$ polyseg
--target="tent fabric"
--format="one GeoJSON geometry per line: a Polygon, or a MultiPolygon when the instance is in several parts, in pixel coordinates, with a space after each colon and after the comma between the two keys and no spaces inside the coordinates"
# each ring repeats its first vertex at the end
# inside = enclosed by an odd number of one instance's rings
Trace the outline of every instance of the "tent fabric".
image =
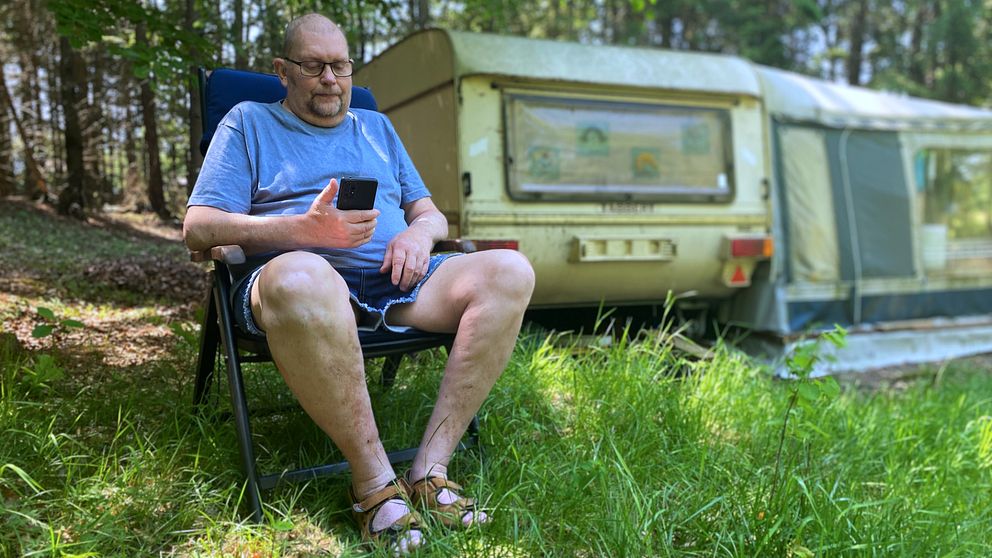
{"type": "Polygon", "coordinates": [[[778,126],[778,143],[787,219],[787,233],[786,237],[788,264],[791,282],[832,282],[839,279],[839,258],[835,214],[825,138],[822,130],[808,127],[790,126],[778,126]]]}
{"type": "Polygon", "coordinates": [[[975,130],[992,130],[992,110],[916,98],[830,82],[768,67],[756,65],[766,102],[772,114],[797,121],[812,122],[835,128],[856,128],[868,130],[975,130]]]}
{"type": "Polygon", "coordinates": [[[847,280],[914,276],[914,237],[909,192],[904,171],[898,134],[890,132],[831,130],[826,135],[833,187],[837,232],[841,255],[841,278],[847,280]]]}
{"type": "Polygon", "coordinates": [[[756,266],[752,279],[752,285],[747,289],[740,291],[722,307],[723,314],[719,316],[720,321],[748,327],[756,330],[784,334],[791,332],[787,311],[785,287],[782,283],[771,280],[771,266],[766,263],[761,263],[756,266]]]}
{"type": "MultiPolygon", "coordinates": [[[[987,288],[874,295],[863,296],[860,300],[862,323],[874,323],[937,318],[949,318],[992,313],[992,299],[987,288]]],[[[856,323],[852,316],[852,304],[850,300],[794,300],[787,303],[789,319],[787,328],[792,332],[799,332],[811,329],[829,329],[833,323],[848,325],[856,323]]]]}

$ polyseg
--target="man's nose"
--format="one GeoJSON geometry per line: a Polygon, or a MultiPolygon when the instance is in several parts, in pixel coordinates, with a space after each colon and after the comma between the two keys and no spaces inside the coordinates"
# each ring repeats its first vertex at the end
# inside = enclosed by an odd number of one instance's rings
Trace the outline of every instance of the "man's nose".
{"type": "Polygon", "coordinates": [[[325,64],[322,69],[322,72],[320,76],[320,81],[328,83],[335,83],[338,77],[334,74],[330,64],[325,64]]]}

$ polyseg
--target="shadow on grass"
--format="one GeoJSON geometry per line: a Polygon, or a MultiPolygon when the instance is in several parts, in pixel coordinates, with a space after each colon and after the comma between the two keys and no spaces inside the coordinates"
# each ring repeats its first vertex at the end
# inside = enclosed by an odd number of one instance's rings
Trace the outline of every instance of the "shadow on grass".
{"type": "MultiPolygon", "coordinates": [[[[204,269],[189,263],[180,241],[117,220],[93,219],[83,223],[57,216],[29,203],[6,200],[0,207],[0,320],[4,327],[2,420],[5,437],[0,462],[24,470],[39,490],[9,475],[0,475],[0,489],[5,501],[0,514],[13,528],[0,535],[0,555],[122,552],[126,555],[198,555],[199,551],[242,554],[271,547],[253,546],[254,541],[287,541],[295,538],[330,539],[346,553],[359,542],[347,510],[348,475],[275,489],[264,496],[271,522],[260,531],[241,531],[243,479],[233,422],[218,419],[229,406],[225,385],[215,386],[213,407],[199,416],[191,402],[197,334],[192,316],[206,289],[204,269]],[[32,329],[45,321],[36,311],[38,306],[50,307],[59,319],[69,317],[85,325],[41,338],[31,337],[32,329]],[[307,526],[305,535],[285,522],[307,526]],[[175,335],[174,326],[182,327],[189,335],[175,335]]],[[[284,406],[287,410],[257,419],[253,425],[259,461],[269,471],[340,459],[338,450],[301,410],[273,367],[258,365],[247,371],[249,398],[256,407],[284,406]]],[[[385,444],[391,448],[417,445],[430,412],[445,359],[444,353],[427,353],[406,361],[392,390],[378,389],[378,362],[370,365],[371,390],[385,444]]],[[[478,454],[460,454],[452,464],[452,474],[468,483],[487,476],[478,454]]],[[[533,413],[540,416],[541,397],[532,393],[533,413]]],[[[490,448],[502,443],[485,433],[490,448]]]]}
{"type": "Polygon", "coordinates": [[[188,304],[191,300],[199,301],[207,287],[205,268],[189,262],[178,231],[169,226],[157,226],[146,219],[132,223],[107,217],[91,218],[83,222],[55,215],[50,208],[7,197],[0,206],[0,291],[24,297],[70,299],[96,304],[140,305],[159,304],[188,304]]]}

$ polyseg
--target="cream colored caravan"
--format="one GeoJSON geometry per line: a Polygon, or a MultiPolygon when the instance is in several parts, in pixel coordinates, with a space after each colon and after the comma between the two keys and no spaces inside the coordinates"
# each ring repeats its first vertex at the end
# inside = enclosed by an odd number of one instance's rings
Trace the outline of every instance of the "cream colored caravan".
{"type": "Polygon", "coordinates": [[[668,292],[695,292],[700,299],[721,299],[750,284],[756,263],[772,256],[768,153],[758,76],[749,62],[734,57],[633,48],[597,46],[428,29],[413,35],[386,50],[356,73],[355,84],[371,87],[382,109],[391,119],[451,226],[451,236],[471,239],[481,248],[511,246],[530,257],[538,277],[533,307],[664,302],[668,292]]]}

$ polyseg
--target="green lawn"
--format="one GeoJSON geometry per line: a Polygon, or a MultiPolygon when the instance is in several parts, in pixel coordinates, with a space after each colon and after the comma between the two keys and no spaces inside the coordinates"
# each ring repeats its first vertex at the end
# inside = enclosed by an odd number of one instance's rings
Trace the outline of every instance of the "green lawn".
{"type": "MultiPolygon", "coordinates": [[[[484,530],[452,533],[432,528],[425,556],[992,556],[992,380],[990,360],[976,359],[928,369],[898,385],[868,390],[846,381],[841,395],[798,409],[788,422],[780,465],[775,460],[792,383],[772,380],[765,368],[722,346],[712,362],[689,361],[672,348],[668,331],[620,335],[610,347],[587,347],[529,328],[481,414],[484,452],[457,455],[451,473],[491,508],[495,522],[484,530]]],[[[261,526],[244,522],[237,447],[224,396],[205,417],[193,413],[191,394],[201,270],[187,263],[175,230],[170,239],[115,223],[75,224],[6,200],[0,203],[0,429],[0,557],[41,556],[352,556],[365,554],[348,513],[346,475],[267,493],[267,522],[261,526]],[[34,327],[53,321],[36,314],[41,306],[84,327],[57,326],[52,336],[31,338],[34,327]]],[[[413,444],[428,414],[444,355],[426,354],[406,363],[393,390],[378,390],[374,371],[369,378],[387,445],[413,444]]],[[[335,453],[301,412],[291,408],[257,421],[255,432],[260,459],[272,469],[335,453]]],[[[248,372],[249,396],[259,406],[278,406],[293,400],[272,367],[258,366],[248,372]]]]}

